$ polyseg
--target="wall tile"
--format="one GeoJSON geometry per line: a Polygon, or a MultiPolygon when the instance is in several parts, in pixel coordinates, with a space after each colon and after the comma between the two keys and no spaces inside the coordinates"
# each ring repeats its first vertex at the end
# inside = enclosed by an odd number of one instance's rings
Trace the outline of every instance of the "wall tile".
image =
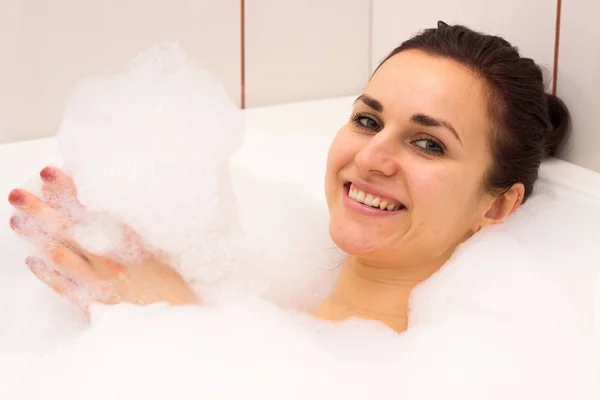
{"type": "Polygon", "coordinates": [[[248,107],[347,95],[359,92],[368,79],[370,54],[370,0],[246,0],[246,47],[246,103],[248,107]]]}
{"type": "Polygon", "coordinates": [[[79,79],[86,76],[108,74],[123,70],[133,57],[153,44],[166,40],[178,40],[188,53],[221,79],[232,99],[239,104],[241,89],[240,67],[241,61],[240,0],[174,0],[170,1],[120,0],[86,1],[74,0],[3,0],[0,9],[0,142],[28,139],[55,134],[64,109],[64,101],[79,79]]]}
{"type": "Polygon", "coordinates": [[[600,4],[595,0],[562,1],[561,31],[557,83],[557,93],[566,103],[572,115],[572,133],[569,141],[562,155],[565,159],[575,164],[600,172],[600,45],[600,26],[597,22],[597,17],[600,13],[600,4]]]}
{"type": "Polygon", "coordinates": [[[373,22],[372,45],[373,53],[371,69],[374,70],[383,58],[395,47],[414,34],[423,29],[436,27],[438,19],[450,24],[462,24],[476,30],[499,35],[520,48],[522,54],[532,58],[539,64],[548,68],[548,82],[550,83],[554,57],[555,28],[556,18],[556,0],[505,0],[501,1],[479,0],[422,0],[414,2],[391,0],[373,0],[373,22]]]}

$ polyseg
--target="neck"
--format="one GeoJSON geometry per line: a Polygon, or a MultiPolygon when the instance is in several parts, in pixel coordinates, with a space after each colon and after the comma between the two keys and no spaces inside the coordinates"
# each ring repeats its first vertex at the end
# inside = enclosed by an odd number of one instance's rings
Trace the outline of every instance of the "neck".
{"type": "Polygon", "coordinates": [[[340,278],[332,295],[312,313],[316,317],[328,320],[343,320],[351,317],[378,320],[386,324],[399,333],[407,329],[408,322],[408,311],[410,292],[419,284],[436,271],[439,267],[400,268],[378,267],[366,264],[353,256],[349,256],[343,265],[340,278]]]}

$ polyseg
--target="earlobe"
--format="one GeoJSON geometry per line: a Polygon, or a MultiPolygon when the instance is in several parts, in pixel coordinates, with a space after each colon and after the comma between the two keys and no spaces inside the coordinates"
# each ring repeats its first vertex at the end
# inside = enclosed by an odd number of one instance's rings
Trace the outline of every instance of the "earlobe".
{"type": "Polygon", "coordinates": [[[495,224],[503,222],[508,216],[516,211],[521,204],[524,196],[524,185],[520,183],[515,184],[509,189],[495,199],[486,213],[485,216],[488,224],[495,224]]]}

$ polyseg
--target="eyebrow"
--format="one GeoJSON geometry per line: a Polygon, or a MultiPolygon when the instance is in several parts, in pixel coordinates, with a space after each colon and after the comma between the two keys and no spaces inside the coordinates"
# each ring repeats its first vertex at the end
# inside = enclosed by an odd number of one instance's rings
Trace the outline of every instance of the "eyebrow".
{"type": "Polygon", "coordinates": [[[414,123],[422,126],[429,127],[444,127],[448,129],[457,139],[462,145],[462,142],[457,132],[450,122],[443,120],[434,118],[430,116],[423,114],[415,114],[409,119],[414,123]]]}
{"type": "MultiPolygon", "coordinates": [[[[462,141],[456,130],[451,123],[445,120],[432,117],[422,113],[418,113],[411,116],[410,121],[416,124],[427,127],[444,127],[450,131],[457,139],[462,145],[462,141]]],[[[363,94],[358,97],[355,101],[355,103],[360,100],[361,101],[368,106],[378,112],[383,112],[384,108],[381,102],[367,95],[363,94]]]]}
{"type": "Polygon", "coordinates": [[[354,103],[355,103],[360,100],[361,101],[371,108],[378,112],[382,112],[384,108],[382,104],[377,100],[364,94],[362,95],[361,95],[356,99],[354,103]]]}

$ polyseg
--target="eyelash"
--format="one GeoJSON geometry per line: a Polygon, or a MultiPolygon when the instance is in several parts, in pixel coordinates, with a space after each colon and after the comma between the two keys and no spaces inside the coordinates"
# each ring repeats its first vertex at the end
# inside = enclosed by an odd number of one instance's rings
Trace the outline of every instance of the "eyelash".
{"type": "MultiPolygon", "coordinates": [[[[433,150],[417,146],[419,149],[429,155],[440,156],[444,155],[446,150],[446,146],[438,140],[428,135],[424,134],[420,134],[419,139],[413,143],[420,141],[426,140],[434,143],[438,146],[440,150],[433,150]]],[[[373,132],[377,132],[380,130],[371,129],[360,123],[360,120],[365,118],[369,119],[379,125],[375,118],[368,114],[360,113],[353,113],[350,119],[355,126],[359,129],[373,132]]]]}

